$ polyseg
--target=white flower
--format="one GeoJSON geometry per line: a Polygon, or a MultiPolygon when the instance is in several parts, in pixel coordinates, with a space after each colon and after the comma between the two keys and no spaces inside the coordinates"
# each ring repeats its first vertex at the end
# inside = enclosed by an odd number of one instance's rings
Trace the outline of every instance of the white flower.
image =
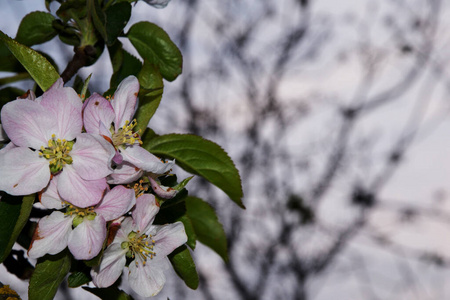
{"type": "Polygon", "coordinates": [[[159,209],[154,196],[150,194],[145,194],[137,198],[136,202],[136,206],[132,214],[132,218],[125,218],[120,227],[112,243],[105,251],[100,265],[92,270],[91,274],[94,284],[98,287],[107,287],[113,284],[120,276],[126,264],[126,257],[133,259],[129,265],[129,274],[128,278],[130,286],[135,292],[144,297],[148,297],[156,295],[162,288],[165,282],[165,278],[164,271],[170,267],[170,263],[167,257],[171,252],[186,242],[187,238],[183,224],[180,221],[173,224],[163,225],[154,225],[152,224],[159,209]]]}

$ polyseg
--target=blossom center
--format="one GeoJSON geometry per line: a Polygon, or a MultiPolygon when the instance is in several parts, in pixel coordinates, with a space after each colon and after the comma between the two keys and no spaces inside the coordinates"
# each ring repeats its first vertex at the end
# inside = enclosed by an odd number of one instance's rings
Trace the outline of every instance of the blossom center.
{"type": "Polygon", "coordinates": [[[136,143],[142,144],[142,142],[138,133],[139,132],[133,132],[133,128],[137,125],[137,122],[135,118],[131,123],[127,120],[125,121],[125,125],[118,130],[118,132],[114,132],[113,126],[111,129],[112,135],[112,141],[114,146],[117,147],[121,145],[132,145],[136,143]]]}
{"type": "MultiPolygon", "coordinates": [[[[156,243],[151,234],[140,234],[138,230],[137,232],[131,231],[128,236],[128,241],[121,244],[122,249],[129,249],[125,256],[132,258],[140,257],[140,261],[145,265],[148,258],[152,259],[156,254],[154,251],[154,247],[156,243]]],[[[138,259],[135,260],[136,266],[138,265],[138,259]]]]}
{"type": "Polygon", "coordinates": [[[48,142],[48,146],[46,147],[42,146],[38,152],[40,157],[43,157],[49,160],[50,165],[50,169],[52,173],[56,173],[62,170],[65,164],[72,164],[72,159],[69,154],[73,147],[74,142],[64,140],[56,139],[55,134],[53,134],[51,139],[48,142]]]}
{"type": "Polygon", "coordinates": [[[69,204],[66,210],[65,216],[66,215],[73,216],[75,215],[74,220],[73,218],[72,225],[75,227],[82,223],[86,217],[89,220],[93,220],[96,216],[96,214],[94,210],[94,207],[80,208],[69,204]]]}

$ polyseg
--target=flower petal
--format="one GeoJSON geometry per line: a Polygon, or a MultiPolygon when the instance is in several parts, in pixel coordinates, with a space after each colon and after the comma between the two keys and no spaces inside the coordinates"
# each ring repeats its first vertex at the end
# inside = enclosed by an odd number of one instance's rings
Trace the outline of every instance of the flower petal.
{"type": "Polygon", "coordinates": [[[57,188],[57,179],[53,178],[48,185],[43,191],[40,195],[40,201],[44,206],[45,207],[49,209],[60,209],[66,206],[61,198],[58,193],[57,188]]]}
{"type": "Polygon", "coordinates": [[[78,207],[86,207],[93,206],[100,202],[107,187],[106,179],[104,178],[96,180],[85,180],[79,176],[74,168],[70,165],[66,165],[61,173],[57,175],[58,192],[62,199],[69,202],[78,207]]]}
{"type": "Polygon", "coordinates": [[[171,170],[174,164],[174,161],[164,162],[140,146],[138,145],[133,145],[119,150],[123,158],[123,162],[128,162],[145,171],[150,172],[156,174],[163,174],[171,170]]]}
{"type": "Polygon", "coordinates": [[[106,221],[113,220],[123,215],[130,210],[135,203],[135,190],[126,188],[120,185],[115,187],[111,191],[107,192],[100,204],[95,208],[95,212],[102,216],[106,221]]]}
{"type": "Polygon", "coordinates": [[[47,254],[57,254],[66,248],[69,236],[72,229],[72,223],[73,217],[65,216],[62,212],[56,211],[40,220],[36,229],[28,254],[32,258],[37,258],[47,254]]]}
{"type": "Polygon", "coordinates": [[[89,220],[86,218],[84,218],[83,222],[76,227],[69,236],[68,245],[70,251],[76,259],[81,260],[88,260],[93,258],[101,251],[104,241],[106,237],[106,222],[104,218],[100,216],[96,216],[93,220],[89,220]]]}
{"type": "MultiPolygon", "coordinates": [[[[85,102],[83,110],[83,115],[84,125],[86,132],[96,134],[105,134],[104,129],[101,128],[101,124],[108,129],[111,125],[115,117],[114,110],[110,102],[106,99],[97,93],[93,93],[85,102]]],[[[109,135],[107,136],[111,137],[111,133],[108,131],[109,135]]]]}
{"type": "Polygon", "coordinates": [[[51,88],[42,95],[41,105],[51,111],[54,117],[56,116],[57,125],[55,134],[57,138],[69,140],[72,140],[81,132],[83,124],[82,123],[82,114],[81,116],[82,102],[78,95],[73,88],[67,87],[66,88],[62,87],[61,83],[57,81],[51,88]]]}
{"type": "Polygon", "coordinates": [[[53,113],[46,109],[41,105],[34,101],[19,99],[6,103],[1,110],[1,120],[3,128],[11,141],[16,145],[38,149],[42,146],[47,146],[48,141],[51,139],[53,133],[57,133],[55,129],[57,125],[56,119],[54,118],[53,113]]]}
{"type": "Polygon", "coordinates": [[[158,196],[165,199],[170,199],[174,197],[178,192],[178,191],[170,187],[161,186],[157,181],[150,176],[148,176],[149,180],[150,180],[151,186],[153,190],[157,195],[158,196]]]}
{"type": "Polygon", "coordinates": [[[93,282],[96,286],[101,288],[110,286],[119,278],[122,273],[124,266],[125,268],[126,259],[125,255],[128,249],[122,249],[121,244],[115,243],[117,244],[111,244],[105,251],[102,258],[100,265],[96,267],[91,270],[91,274],[93,282]]]}
{"type": "MultiPolygon", "coordinates": [[[[147,260],[146,265],[144,265],[140,260],[136,265],[135,261],[132,261],[129,266],[130,273],[128,277],[129,282],[130,286],[135,292],[141,296],[145,297],[149,297],[154,296],[160,292],[164,285],[166,280],[164,273],[165,270],[169,267],[168,262],[166,257],[161,259],[157,259],[147,260]]],[[[138,261],[139,260],[140,256],[137,256],[138,261]]]]}
{"type": "Polygon", "coordinates": [[[39,157],[38,153],[25,147],[16,147],[8,150],[0,151],[0,189],[12,195],[28,195],[39,191],[46,187],[50,179],[50,174],[49,163],[45,158],[39,157]]]}
{"type": "Polygon", "coordinates": [[[154,250],[157,256],[166,256],[174,250],[180,246],[187,242],[187,237],[183,223],[177,221],[176,223],[164,225],[153,225],[151,229],[152,234],[155,241],[154,250]]]}
{"type": "Polygon", "coordinates": [[[153,194],[144,194],[136,199],[136,204],[135,208],[132,213],[132,217],[138,228],[142,232],[146,232],[147,227],[152,224],[155,217],[159,210],[159,205],[156,204],[156,200],[153,194]]]}
{"type": "Polygon", "coordinates": [[[140,169],[131,164],[127,163],[124,162],[116,167],[113,171],[107,178],[108,183],[111,184],[127,184],[137,180],[139,178],[144,174],[143,170],[140,169]]]}
{"type": "Polygon", "coordinates": [[[111,162],[112,159],[115,154],[115,150],[113,146],[104,139],[98,135],[83,133],[77,136],[76,141],[70,153],[73,160],[72,166],[83,179],[90,180],[94,180],[102,178],[112,173],[111,162]]]}
{"type": "Polygon", "coordinates": [[[127,76],[119,85],[111,100],[111,104],[114,109],[115,115],[115,131],[117,132],[119,128],[123,127],[125,125],[125,121],[131,122],[136,109],[137,99],[138,94],[140,86],[138,81],[135,76],[127,76]]]}

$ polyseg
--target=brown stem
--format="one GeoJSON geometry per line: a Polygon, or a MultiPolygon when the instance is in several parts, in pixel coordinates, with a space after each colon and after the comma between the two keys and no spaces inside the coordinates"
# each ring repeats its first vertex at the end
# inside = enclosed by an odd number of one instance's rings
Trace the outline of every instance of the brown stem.
{"type": "Polygon", "coordinates": [[[65,69],[61,75],[61,77],[65,83],[71,79],[78,71],[80,69],[88,64],[89,59],[95,56],[96,51],[94,47],[90,45],[86,45],[88,46],[80,47],[75,47],[74,50],[75,54],[71,61],[70,61],[65,69]]]}

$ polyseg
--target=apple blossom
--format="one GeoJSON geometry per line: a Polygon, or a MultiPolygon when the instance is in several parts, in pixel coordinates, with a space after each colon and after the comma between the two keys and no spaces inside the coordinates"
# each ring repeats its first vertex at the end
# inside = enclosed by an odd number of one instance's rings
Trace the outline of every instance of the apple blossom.
{"type": "Polygon", "coordinates": [[[131,287],[135,292],[144,297],[148,297],[156,295],[162,288],[165,282],[165,278],[164,271],[170,267],[170,263],[167,257],[171,252],[186,242],[187,238],[183,224],[180,221],[173,224],[161,225],[153,225],[154,218],[160,209],[153,195],[149,194],[144,194],[136,199],[136,206],[132,213],[132,218],[128,217],[123,220],[119,228],[113,241],[104,252],[100,265],[91,270],[91,274],[94,284],[98,287],[107,287],[113,284],[121,275],[124,267],[126,266],[127,258],[132,259],[128,266],[129,272],[128,280],[131,287]]]}

